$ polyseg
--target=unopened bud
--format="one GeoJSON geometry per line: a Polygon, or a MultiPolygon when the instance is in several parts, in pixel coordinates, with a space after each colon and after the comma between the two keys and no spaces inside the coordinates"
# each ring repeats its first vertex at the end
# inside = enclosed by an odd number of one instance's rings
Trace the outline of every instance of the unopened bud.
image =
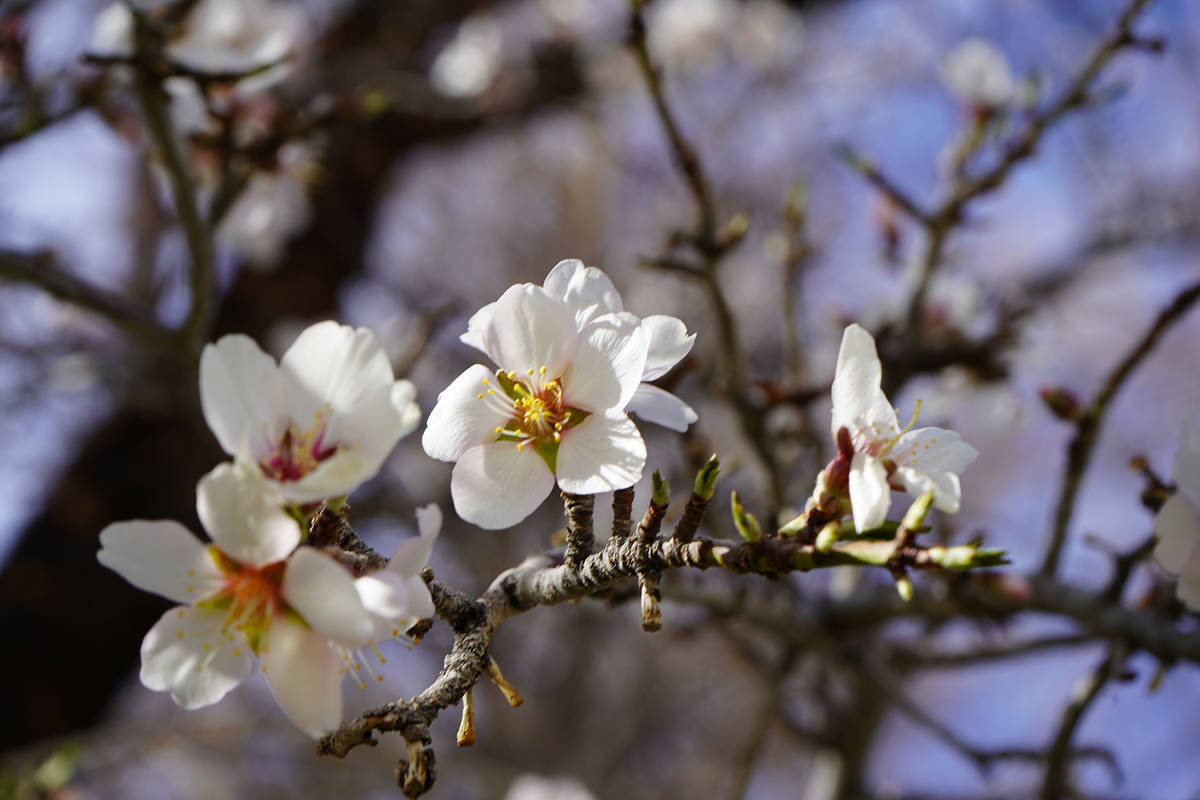
{"type": "Polygon", "coordinates": [[[662,508],[667,506],[669,502],[669,486],[666,480],[662,478],[661,474],[656,469],[652,474],[652,503],[656,506],[662,508]]]}
{"type": "Polygon", "coordinates": [[[694,482],[693,493],[704,500],[710,500],[715,490],[715,486],[720,470],[719,458],[714,453],[705,463],[698,472],[694,482]]]}
{"type": "Polygon", "coordinates": [[[819,552],[826,553],[830,551],[835,543],[840,539],[841,531],[841,524],[837,521],[831,521],[824,526],[820,531],[817,536],[814,543],[815,547],[819,552]]]}
{"type": "Polygon", "coordinates": [[[1069,390],[1061,387],[1042,387],[1039,392],[1042,399],[1051,412],[1060,419],[1070,422],[1079,422],[1082,412],[1077,396],[1069,390]]]}
{"type": "Polygon", "coordinates": [[[743,539],[748,542],[760,542],[763,537],[761,527],[755,517],[744,509],[736,490],[731,493],[731,507],[734,523],[743,539]]]}

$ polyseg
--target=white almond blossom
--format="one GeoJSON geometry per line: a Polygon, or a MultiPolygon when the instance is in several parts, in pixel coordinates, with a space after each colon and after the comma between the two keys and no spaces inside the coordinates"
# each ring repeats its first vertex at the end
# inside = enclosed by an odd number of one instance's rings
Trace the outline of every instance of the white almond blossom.
{"type": "Polygon", "coordinates": [[[365,606],[371,614],[376,629],[371,639],[378,642],[398,638],[421,619],[432,617],[435,611],[429,588],[419,574],[428,562],[443,521],[442,513],[436,503],[417,508],[416,514],[419,536],[403,542],[393,553],[386,568],[356,579],[355,586],[365,606]]]}
{"type": "Polygon", "coordinates": [[[268,270],[278,265],[286,247],[292,237],[306,228],[311,217],[311,207],[306,186],[301,177],[302,170],[284,162],[282,152],[280,168],[272,171],[257,171],[225,214],[216,232],[219,241],[235,250],[251,269],[268,270]]]}
{"type": "Polygon", "coordinates": [[[1182,439],[1174,461],[1173,478],[1179,490],[1167,500],[1155,518],[1154,531],[1158,539],[1154,552],[1154,559],[1165,572],[1179,579],[1175,595],[1191,610],[1200,612],[1200,422],[1194,419],[1185,423],[1182,439]]]}
{"type": "Polygon", "coordinates": [[[423,436],[423,448],[432,458],[456,462],[451,479],[451,496],[459,517],[489,530],[510,527],[530,515],[556,484],[566,493],[591,494],[629,487],[641,477],[647,454],[640,432],[624,411],[641,382],[647,363],[647,334],[633,314],[601,313],[580,327],[575,308],[541,287],[528,283],[511,287],[472,326],[478,345],[500,368],[496,373],[479,363],[467,369],[440,394],[423,436]]]}
{"type": "Polygon", "coordinates": [[[289,503],[306,504],[344,496],[377,473],[398,440],[418,425],[420,414],[411,382],[395,379],[390,362],[374,334],[368,328],[352,328],[328,320],[311,326],[300,334],[278,364],[246,335],[228,335],[203,349],[200,367],[201,404],[205,419],[225,452],[260,469],[289,503]]]}
{"type": "Polygon", "coordinates": [[[213,544],[203,543],[177,522],[136,520],[111,524],[101,532],[98,560],[134,585],[182,604],[167,611],[146,635],[141,648],[141,682],[152,690],[169,692],[178,705],[189,710],[214,704],[251,674],[256,655],[273,694],[290,720],[314,738],[336,727],[342,720],[341,676],[346,670],[344,652],[370,643],[377,627],[347,569],[316,549],[299,545],[301,532],[295,520],[281,509],[282,500],[252,468],[226,463],[202,478],[197,487],[197,512],[213,544]]]}
{"type": "Polygon", "coordinates": [[[1009,104],[1016,93],[1016,82],[1006,55],[988,40],[976,37],[963,40],[947,55],[941,66],[941,77],[947,88],[962,101],[976,107],[994,110],[1009,104]]]}
{"type": "Polygon", "coordinates": [[[548,776],[532,773],[521,773],[513,780],[504,796],[504,800],[595,800],[595,797],[579,779],[571,776],[548,776]]]}
{"type": "MultiPolygon", "coordinates": [[[[683,433],[697,418],[695,411],[678,397],[649,383],[665,374],[689,353],[694,343],[695,334],[688,334],[684,323],[676,317],[665,315],[651,315],[640,320],[640,325],[647,337],[648,345],[646,364],[638,388],[624,409],[648,421],[683,433]]],[[[606,274],[596,267],[586,267],[578,258],[559,261],[546,277],[543,287],[549,294],[562,300],[573,309],[577,327],[581,330],[591,321],[604,314],[624,313],[622,298],[606,274]]],[[[468,331],[460,337],[461,341],[486,352],[482,342],[482,330],[490,320],[496,304],[492,303],[480,310],[468,321],[468,331]]]]}
{"type": "MultiPolygon", "coordinates": [[[[285,77],[289,69],[286,60],[297,40],[304,24],[300,9],[289,3],[270,0],[198,0],[192,7],[174,37],[167,43],[167,55],[182,65],[197,71],[218,74],[236,74],[268,69],[239,81],[237,89],[241,93],[260,91],[285,77]]],[[[124,0],[117,0],[103,9],[94,23],[89,51],[97,56],[128,57],[133,53],[134,16],[130,4],[124,0]]],[[[138,0],[131,5],[138,11],[146,12],[170,3],[165,0],[138,0]]]]}
{"type": "Polygon", "coordinates": [[[286,77],[290,69],[286,61],[298,38],[304,22],[301,9],[294,4],[272,0],[199,0],[188,14],[183,35],[169,43],[167,50],[169,56],[185,66],[198,71],[216,73],[245,73],[271,66],[267,70],[239,82],[239,90],[245,92],[260,91],[286,77]]]}
{"type": "Polygon", "coordinates": [[[884,522],[890,505],[890,492],[893,487],[916,495],[933,490],[935,507],[950,513],[958,511],[961,497],[960,474],[979,454],[954,431],[934,427],[911,430],[916,418],[905,428],[900,428],[896,412],[881,389],[881,366],[872,336],[861,326],[853,323],[844,330],[832,388],[832,433],[837,441],[842,428],[847,430],[853,453],[849,471],[848,489],[856,530],[863,531],[877,527],[884,522]]]}

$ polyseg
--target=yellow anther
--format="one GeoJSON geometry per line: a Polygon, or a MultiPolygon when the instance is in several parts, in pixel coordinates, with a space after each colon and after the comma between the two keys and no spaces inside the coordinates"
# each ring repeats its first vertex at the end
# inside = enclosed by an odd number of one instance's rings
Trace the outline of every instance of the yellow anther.
{"type": "Polygon", "coordinates": [[[527,371],[527,375],[531,376],[534,374],[534,370],[531,368],[530,367],[527,371]]]}
{"type": "Polygon", "coordinates": [[[181,639],[185,636],[184,635],[182,631],[177,631],[176,633],[176,637],[181,639]]]}
{"type": "Polygon", "coordinates": [[[480,393],[478,394],[477,395],[477,399],[482,399],[486,396],[485,395],[484,393],[480,393]]]}
{"type": "Polygon", "coordinates": [[[517,448],[519,452],[523,451],[523,449],[524,443],[519,441],[518,443],[517,441],[517,448]]]}
{"type": "Polygon", "coordinates": [[[561,441],[561,433],[557,431],[555,431],[553,435],[554,441],[557,443],[561,441]]]}
{"type": "Polygon", "coordinates": [[[206,642],[202,644],[202,650],[206,651],[210,649],[210,644],[206,642]]]}
{"type": "Polygon", "coordinates": [[[541,375],[545,375],[547,372],[547,367],[544,365],[542,365],[539,370],[539,371],[541,375]]]}

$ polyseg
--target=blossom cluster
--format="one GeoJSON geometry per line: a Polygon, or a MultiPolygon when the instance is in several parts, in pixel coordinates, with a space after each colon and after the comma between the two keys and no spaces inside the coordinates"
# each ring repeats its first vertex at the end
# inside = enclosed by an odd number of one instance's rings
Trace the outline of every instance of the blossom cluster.
{"type": "MultiPolygon", "coordinates": [[[[277,363],[246,335],[228,335],[203,349],[198,370],[202,412],[219,445],[231,457],[198,481],[197,514],[212,543],[203,543],[177,522],[138,520],[114,523],[102,531],[99,560],[135,585],[179,602],[154,625],[143,641],[141,679],[148,688],[166,691],[185,709],[213,704],[246,678],[258,663],[282,709],[304,731],[316,737],[340,724],[342,716],[341,680],[345,674],[373,673],[362,649],[399,636],[434,611],[428,588],[419,577],[443,521],[436,505],[417,510],[419,536],[400,545],[385,569],[359,576],[329,553],[304,543],[311,515],[323,505],[336,507],[364,481],[376,475],[398,440],[417,426],[420,416],[411,382],[396,379],[378,339],[368,330],[323,321],[304,330],[277,363]]],[[[675,316],[631,314],[606,273],[572,258],[558,263],[541,284],[516,284],[471,317],[460,341],[486,354],[493,366],[471,365],[440,393],[421,440],[427,455],[453,463],[449,493],[461,518],[486,530],[511,527],[531,515],[556,485],[565,494],[587,495],[625,489],[641,479],[647,459],[647,446],[631,415],[683,433],[698,417],[686,401],[653,384],[690,353],[696,336],[675,316]]],[[[937,508],[954,513],[960,505],[959,474],[977,455],[954,431],[902,428],[881,387],[881,367],[872,336],[856,324],[844,331],[833,384],[832,431],[839,453],[822,474],[814,497],[827,518],[851,517],[860,532],[883,525],[893,489],[932,496],[937,508]]]]}
{"type": "Polygon", "coordinates": [[[135,48],[136,19],[139,15],[163,34],[162,53],[173,71],[162,81],[175,134],[193,145],[192,167],[202,203],[214,203],[222,177],[217,173],[227,154],[214,158],[212,148],[232,146],[237,152],[271,153],[251,158],[244,186],[222,216],[215,231],[218,241],[238,254],[246,267],[266,269],[276,265],[288,240],[307,225],[312,212],[308,192],[316,171],[317,143],[309,138],[292,138],[281,144],[274,142],[280,108],[266,91],[291,75],[304,27],[304,10],[297,4],[273,0],[198,0],[188,4],[182,17],[163,0],[115,0],[96,17],[88,52],[95,57],[119,61],[132,59],[135,48]],[[214,82],[196,81],[196,76],[222,77],[214,82]]]}
{"type": "Polygon", "coordinates": [[[370,331],[323,321],[304,330],[278,364],[245,335],[229,335],[206,347],[199,363],[202,413],[223,449],[233,458],[199,479],[196,512],[212,543],[203,543],[177,522],[137,520],[113,523],[101,531],[98,560],[138,587],[180,603],[162,616],[142,642],[140,679],[150,689],[168,692],[182,708],[199,708],[216,702],[250,675],[256,658],[280,707],[301,730],[317,737],[342,722],[342,676],[373,670],[360,650],[399,636],[434,611],[428,589],[419,576],[442,524],[439,508],[430,505],[418,511],[419,537],[401,544],[385,569],[356,578],[347,567],[321,550],[304,544],[308,516],[326,501],[339,501],[377,472],[398,440],[417,426],[420,416],[411,382],[396,379],[379,341],[370,331]]]}

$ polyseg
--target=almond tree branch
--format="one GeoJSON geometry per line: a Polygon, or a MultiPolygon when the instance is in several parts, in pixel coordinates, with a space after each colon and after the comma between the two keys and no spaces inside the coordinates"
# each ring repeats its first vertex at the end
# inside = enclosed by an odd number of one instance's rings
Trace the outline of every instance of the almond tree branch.
{"type": "Polygon", "coordinates": [[[1132,31],[1133,24],[1149,4],[1149,0],[1130,0],[1118,18],[1113,30],[1098,43],[1080,69],[1054,102],[1047,107],[1030,115],[1023,129],[1006,144],[998,161],[980,174],[959,179],[952,186],[949,194],[935,209],[927,211],[886,177],[874,164],[845,145],[838,147],[837,155],[925,230],[926,239],[916,284],[909,298],[904,322],[907,340],[911,343],[919,339],[920,326],[930,282],[942,260],[942,251],[951,232],[962,223],[967,205],[973,200],[1002,186],[1014,168],[1033,156],[1046,133],[1072,111],[1089,107],[1091,86],[1106,65],[1123,50],[1134,48],[1156,51],[1161,49],[1161,42],[1139,38],[1132,31]]]}
{"type": "Polygon", "coordinates": [[[14,251],[0,251],[0,281],[22,283],[37,287],[56,299],[76,306],[102,317],[127,334],[147,344],[177,355],[185,355],[177,336],[123,296],[89,284],[56,266],[52,255],[48,253],[26,253],[14,251]]]}
{"type": "Polygon", "coordinates": [[[1069,445],[1059,498],[1056,508],[1049,542],[1041,570],[1043,575],[1053,575],[1058,566],[1078,492],[1085,474],[1106,413],[1114,396],[1134,370],[1151,351],[1164,333],[1200,300],[1200,282],[1181,291],[1170,304],[1162,310],[1150,328],[1107,378],[1092,402],[1079,416],[1076,423],[1076,431],[1069,445]]]}
{"type": "Polygon", "coordinates": [[[135,88],[149,134],[161,156],[168,175],[174,204],[186,241],[191,263],[189,274],[190,310],[179,331],[186,346],[196,356],[207,336],[215,314],[216,300],[215,256],[213,246],[212,231],[198,208],[194,181],[171,122],[160,75],[152,63],[155,36],[144,16],[134,12],[136,53],[134,60],[135,88]]]}
{"type": "Polygon", "coordinates": [[[1072,691],[1072,699],[1064,713],[1056,736],[1047,754],[1047,766],[1039,798],[1043,800],[1057,800],[1067,794],[1069,781],[1070,752],[1071,740],[1084,714],[1108,682],[1121,670],[1128,655],[1127,648],[1116,642],[1092,674],[1080,680],[1072,691]]]}
{"type": "MultiPolygon", "coordinates": [[[[498,576],[480,598],[474,600],[432,579],[431,571],[425,574],[438,616],[449,623],[456,636],[442,672],[431,686],[411,700],[395,702],[363,714],[320,740],[318,753],[343,757],[354,747],[373,744],[375,732],[400,731],[409,745],[409,762],[399,770],[403,790],[412,798],[426,792],[433,781],[432,756],[428,749],[428,726],[442,710],[458,702],[478,681],[491,662],[490,646],[493,633],[507,618],[542,605],[553,605],[594,595],[625,579],[681,568],[722,568],[732,572],[776,575],[837,565],[851,565],[955,571],[1000,563],[1003,557],[996,551],[984,551],[973,545],[929,548],[898,541],[842,541],[823,551],[792,539],[766,538],[754,543],[654,535],[611,537],[603,547],[574,566],[564,562],[559,554],[536,554],[498,576]]],[[[320,541],[332,536],[351,541],[336,519],[319,523],[330,530],[320,541]]],[[[694,494],[700,494],[706,479],[715,479],[715,459],[698,477],[694,494]]],[[[591,525],[590,518],[575,514],[572,525],[591,525]]]]}

